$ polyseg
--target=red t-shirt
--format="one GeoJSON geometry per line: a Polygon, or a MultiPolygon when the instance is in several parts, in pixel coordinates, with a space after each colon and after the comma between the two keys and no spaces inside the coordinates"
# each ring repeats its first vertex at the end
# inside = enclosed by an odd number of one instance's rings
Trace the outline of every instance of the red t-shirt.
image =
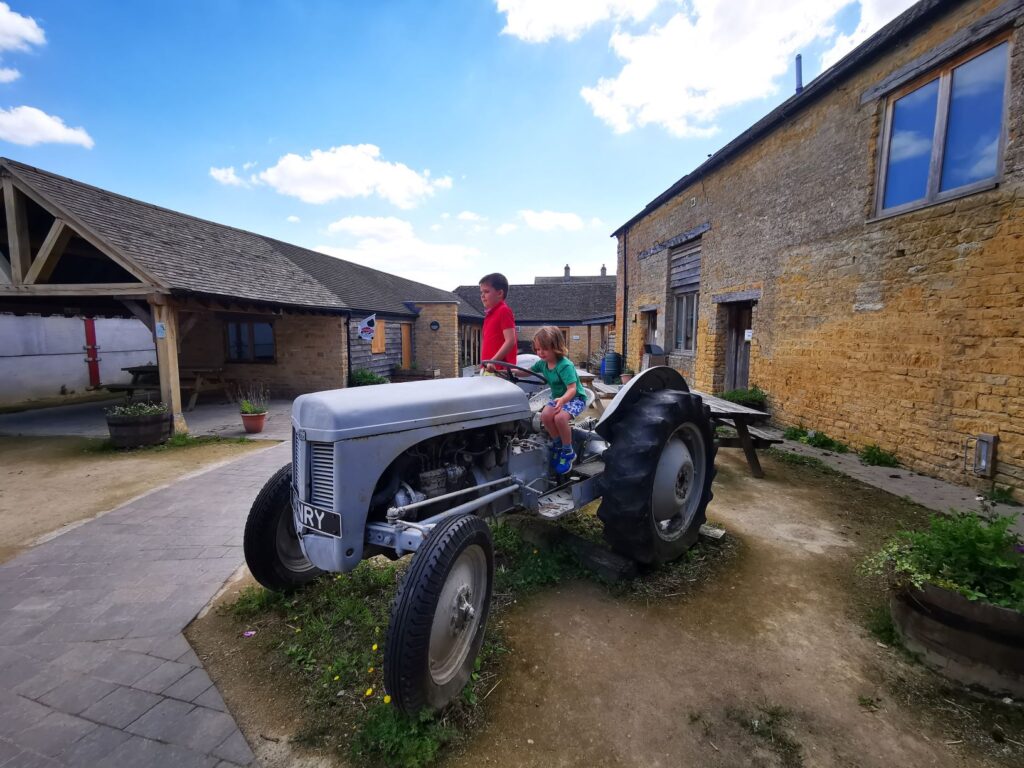
{"type": "MultiPolygon", "coordinates": [[[[494,357],[505,342],[504,331],[509,328],[515,330],[515,320],[513,312],[503,300],[500,304],[487,310],[484,318],[481,343],[481,360],[498,359],[494,357]]],[[[515,344],[503,359],[507,362],[514,364],[517,362],[517,348],[515,344]]]]}

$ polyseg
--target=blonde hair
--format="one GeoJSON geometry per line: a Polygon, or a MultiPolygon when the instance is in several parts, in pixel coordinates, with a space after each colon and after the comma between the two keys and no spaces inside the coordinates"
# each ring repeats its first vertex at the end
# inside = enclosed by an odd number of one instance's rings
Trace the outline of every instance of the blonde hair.
{"type": "Polygon", "coordinates": [[[553,350],[559,358],[563,358],[568,355],[568,351],[564,337],[560,329],[554,326],[545,326],[536,332],[533,338],[533,342],[536,347],[553,350]]]}

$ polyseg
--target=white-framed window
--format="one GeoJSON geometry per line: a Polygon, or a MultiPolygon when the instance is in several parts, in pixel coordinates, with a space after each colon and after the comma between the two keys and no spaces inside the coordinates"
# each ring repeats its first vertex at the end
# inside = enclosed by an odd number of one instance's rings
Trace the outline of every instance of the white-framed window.
{"type": "Polygon", "coordinates": [[[885,111],[876,197],[876,215],[887,215],[913,209],[990,187],[999,178],[1006,127],[1009,51],[1010,41],[1003,39],[960,56],[890,96],[885,111]]]}
{"type": "Polygon", "coordinates": [[[692,352],[696,351],[696,342],[699,295],[697,291],[676,294],[675,301],[675,347],[677,351],[692,352]]]}

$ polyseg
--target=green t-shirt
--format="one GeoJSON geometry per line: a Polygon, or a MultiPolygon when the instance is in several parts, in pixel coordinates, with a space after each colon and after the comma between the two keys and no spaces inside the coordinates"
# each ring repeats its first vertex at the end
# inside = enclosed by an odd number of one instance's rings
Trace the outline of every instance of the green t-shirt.
{"type": "Polygon", "coordinates": [[[553,369],[549,369],[547,363],[542,359],[533,364],[531,370],[541,375],[547,381],[552,393],[552,399],[558,399],[565,394],[570,384],[576,384],[576,394],[575,399],[586,400],[582,384],[574,364],[566,357],[562,357],[553,369]]]}

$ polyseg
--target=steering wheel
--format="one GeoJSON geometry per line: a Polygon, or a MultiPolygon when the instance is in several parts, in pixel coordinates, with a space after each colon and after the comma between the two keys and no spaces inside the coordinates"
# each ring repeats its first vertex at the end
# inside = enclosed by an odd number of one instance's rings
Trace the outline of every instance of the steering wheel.
{"type": "Polygon", "coordinates": [[[519,379],[512,374],[508,369],[515,369],[523,372],[536,379],[538,383],[547,385],[547,380],[539,374],[527,368],[499,360],[483,360],[480,365],[493,364],[503,366],[497,370],[499,374],[508,374],[503,377],[514,383],[519,379]]]}

